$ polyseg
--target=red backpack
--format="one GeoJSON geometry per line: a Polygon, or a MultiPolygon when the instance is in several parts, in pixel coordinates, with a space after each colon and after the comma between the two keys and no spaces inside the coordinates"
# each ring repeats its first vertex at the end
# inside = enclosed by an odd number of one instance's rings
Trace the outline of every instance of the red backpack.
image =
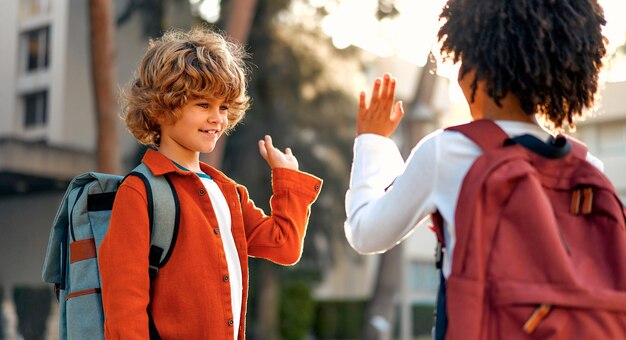
{"type": "Polygon", "coordinates": [[[456,242],[452,258],[451,274],[441,287],[446,314],[442,327],[441,316],[437,319],[436,332],[450,339],[626,339],[626,233],[624,208],[611,183],[598,169],[586,161],[587,150],[581,143],[559,136],[548,145],[529,135],[511,139],[493,121],[482,120],[447,129],[462,133],[482,148],[484,152],[471,167],[462,184],[455,215],[456,242]]]}

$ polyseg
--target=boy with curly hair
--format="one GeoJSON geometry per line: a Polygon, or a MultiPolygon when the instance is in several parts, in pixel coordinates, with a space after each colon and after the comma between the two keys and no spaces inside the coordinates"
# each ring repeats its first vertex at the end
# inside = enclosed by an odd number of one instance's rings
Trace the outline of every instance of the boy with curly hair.
{"type": "Polygon", "coordinates": [[[126,95],[125,121],[129,130],[139,142],[151,146],[141,161],[157,176],[165,175],[176,190],[180,204],[179,226],[174,249],[166,265],[160,269],[152,284],[148,273],[150,236],[146,189],[141,179],[130,175],[120,186],[115,200],[109,229],[99,251],[106,338],[143,339],[151,338],[178,339],[243,339],[245,335],[245,321],[248,286],[248,256],[264,258],[281,265],[294,265],[300,258],[311,206],[319,193],[322,180],[298,170],[298,161],[288,147],[284,153],[274,147],[269,136],[259,141],[259,151],[272,170],[272,184],[271,215],[267,215],[253,204],[245,188],[199,160],[200,153],[211,152],[222,134],[227,133],[241,120],[248,106],[245,55],[241,48],[217,33],[207,29],[194,29],[188,32],[169,31],[161,39],[152,40],[126,95]]]}
{"type": "MultiPolygon", "coordinates": [[[[528,135],[544,141],[567,126],[573,126],[575,117],[582,116],[585,109],[591,108],[598,88],[598,76],[606,50],[601,28],[605,23],[602,7],[594,0],[510,0],[448,0],[439,17],[444,22],[438,33],[443,55],[461,64],[458,81],[468,103],[472,119],[485,121],[493,129],[493,122],[499,127],[498,132],[509,138],[528,135]],[[551,132],[544,130],[542,124],[552,128],[551,132]]],[[[384,253],[406,238],[424,218],[436,213],[441,217],[442,237],[445,244],[442,273],[447,280],[458,259],[453,257],[460,230],[456,225],[467,222],[457,215],[459,205],[467,207],[484,202],[461,202],[464,180],[484,151],[473,139],[456,129],[439,130],[427,136],[415,146],[405,164],[395,144],[390,138],[404,115],[401,103],[395,103],[395,79],[389,74],[375,80],[369,102],[362,91],[359,100],[351,181],[346,197],[347,219],[344,232],[352,247],[361,254],[384,253]]],[[[596,158],[583,152],[581,162],[601,170],[604,165],[596,158]]],[[[472,329],[482,327],[480,315],[475,315],[477,322],[470,324],[472,329]]],[[[480,290],[466,288],[464,299],[471,295],[480,290]]],[[[470,330],[461,327],[453,330],[456,336],[470,330]]],[[[446,309],[437,311],[438,319],[442,319],[446,309]]],[[[449,334],[449,338],[475,338],[467,334],[463,337],[455,337],[449,334]]],[[[482,138],[496,140],[496,136],[487,135],[482,138]]],[[[444,326],[436,336],[443,338],[444,326]]],[[[482,332],[483,340],[491,337],[482,332]]],[[[488,297],[476,303],[482,304],[488,297]]],[[[497,323],[495,319],[485,321],[497,323]]]]}

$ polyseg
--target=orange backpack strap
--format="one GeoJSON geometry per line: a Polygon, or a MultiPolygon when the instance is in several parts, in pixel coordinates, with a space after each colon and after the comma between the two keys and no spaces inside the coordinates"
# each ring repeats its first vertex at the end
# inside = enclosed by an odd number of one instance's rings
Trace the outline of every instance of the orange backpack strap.
{"type": "Polygon", "coordinates": [[[443,248],[445,248],[444,227],[444,223],[443,218],[439,211],[436,211],[430,215],[432,224],[429,228],[434,232],[437,238],[438,242],[435,255],[435,260],[436,268],[440,270],[443,268],[443,248]]]}
{"type": "Polygon", "coordinates": [[[430,215],[432,224],[429,228],[430,228],[435,234],[439,243],[443,245],[445,245],[444,235],[443,230],[444,227],[443,218],[439,211],[436,211],[430,215]]]}

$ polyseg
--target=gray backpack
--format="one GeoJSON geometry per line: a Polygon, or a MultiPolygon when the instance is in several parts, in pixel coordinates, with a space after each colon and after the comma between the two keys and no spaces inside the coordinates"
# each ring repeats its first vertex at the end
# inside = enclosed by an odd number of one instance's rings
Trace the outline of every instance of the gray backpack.
{"type": "MultiPolygon", "coordinates": [[[[59,332],[60,339],[104,339],[104,316],[101,298],[101,285],[97,259],[99,247],[108,229],[114,198],[120,184],[125,178],[120,176],[88,172],[74,178],[66,191],[53,223],[42,273],[43,281],[54,284],[60,307],[59,332]]],[[[148,168],[142,163],[127,176],[136,176],[142,179],[146,187],[151,238],[148,272],[152,282],[160,268],[167,262],[175,244],[180,214],[178,197],[172,184],[166,176],[154,176],[148,168]]]]}

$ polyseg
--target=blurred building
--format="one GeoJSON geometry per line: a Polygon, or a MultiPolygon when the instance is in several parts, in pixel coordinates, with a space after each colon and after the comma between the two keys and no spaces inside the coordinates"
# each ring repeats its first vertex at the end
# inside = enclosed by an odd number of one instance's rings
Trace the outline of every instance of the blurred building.
{"type": "Polygon", "coordinates": [[[577,128],[576,137],[586,143],[591,153],[602,160],[604,164],[604,171],[611,180],[615,187],[623,202],[626,202],[626,176],[624,176],[626,168],[626,82],[615,82],[605,84],[600,93],[600,103],[599,108],[593,116],[581,122],[577,123],[577,128]]]}
{"type": "MultiPolygon", "coordinates": [[[[95,114],[90,65],[88,0],[13,0],[4,2],[0,16],[0,39],[3,51],[0,55],[0,76],[3,80],[0,86],[0,215],[2,219],[0,243],[0,295],[3,299],[1,333],[8,339],[15,338],[15,309],[12,298],[17,287],[46,287],[41,280],[41,271],[51,224],[67,184],[72,177],[82,172],[95,170],[95,114]]],[[[118,20],[116,36],[116,78],[120,87],[128,82],[146,47],[148,28],[156,26],[190,28],[192,21],[188,0],[165,1],[161,9],[162,20],[141,11],[136,1],[115,0],[114,11],[118,20]]],[[[120,142],[125,169],[136,161],[138,146],[125,131],[120,120],[120,142]]]]}

